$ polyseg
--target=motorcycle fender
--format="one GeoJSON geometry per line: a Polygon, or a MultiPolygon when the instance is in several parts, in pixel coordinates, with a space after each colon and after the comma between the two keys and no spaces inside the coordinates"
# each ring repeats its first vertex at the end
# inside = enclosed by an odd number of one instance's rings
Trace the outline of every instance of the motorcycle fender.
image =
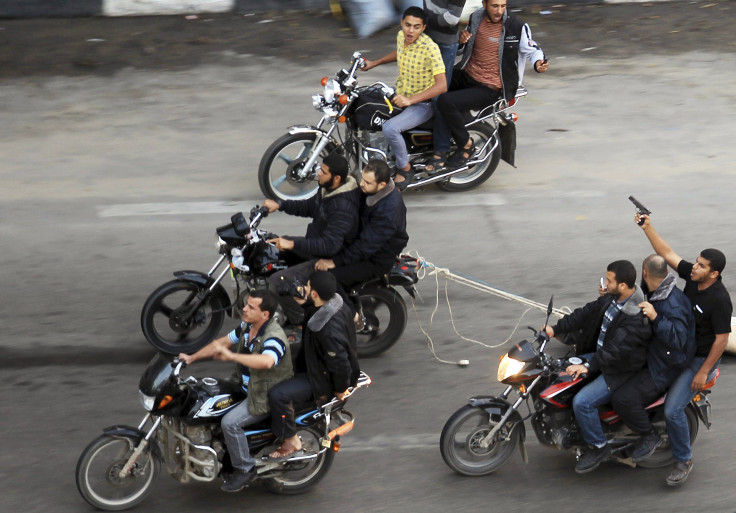
{"type": "Polygon", "coordinates": [[[291,135],[307,133],[312,133],[317,134],[324,135],[323,131],[313,126],[305,125],[293,125],[288,128],[287,132],[291,135]]]}
{"type": "MultiPolygon", "coordinates": [[[[473,396],[468,401],[471,406],[486,410],[489,414],[503,415],[511,406],[506,400],[493,396],[473,396]]],[[[524,447],[525,435],[525,425],[518,411],[515,411],[508,420],[516,423],[520,432],[520,445],[522,456],[526,463],[526,451],[524,447]]]]}
{"type": "Polygon", "coordinates": [[[701,394],[700,400],[696,402],[694,399],[689,406],[695,411],[696,415],[709,430],[712,424],[710,420],[711,414],[711,405],[706,396],[701,394]]]}
{"type": "MultiPolygon", "coordinates": [[[[213,279],[205,273],[198,271],[184,270],[182,271],[177,271],[173,273],[177,280],[194,283],[203,287],[209,288],[212,285],[213,279]]],[[[233,315],[229,296],[222,285],[218,284],[213,291],[213,295],[219,299],[226,309],[226,313],[230,318],[233,315]]]]}
{"type": "MultiPolygon", "coordinates": [[[[126,425],[114,425],[103,429],[103,434],[115,437],[126,437],[135,438],[138,443],[145,438],[146,434],[145,432],[135,427],[126,425]]],[[[163,461],[163,457],[160,451],[160,449],[157,443],[149,443],[148,447],[151,449],[155,457],[163,461]]]]}

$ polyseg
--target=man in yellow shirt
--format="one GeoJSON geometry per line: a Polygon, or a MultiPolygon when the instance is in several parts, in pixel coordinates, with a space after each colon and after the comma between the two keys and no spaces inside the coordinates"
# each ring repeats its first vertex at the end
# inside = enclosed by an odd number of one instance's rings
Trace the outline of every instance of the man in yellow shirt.
{"type": "Polygon", "coordinates": [[[414,171],[409,161],[406,145],[401,133],[415,127],[431,119],[433,112],[431,99],[447,91],[447,83],[444,65],[439,47],[423,32],[426,28],[426,12],[420,7],[409,7],[402,16],[401,29],[397,35],[397,50],[374,61],[366,60],[364,71],[385,63],[398,62],[399,70],[396,86],[396,94],[392,100],[395,105],[404,109],[401,113],[385,122],[382,129],[385,137],[395,156],[397,173],[394,181],[400,190],[404,190],[413,177],[414,171]]]}

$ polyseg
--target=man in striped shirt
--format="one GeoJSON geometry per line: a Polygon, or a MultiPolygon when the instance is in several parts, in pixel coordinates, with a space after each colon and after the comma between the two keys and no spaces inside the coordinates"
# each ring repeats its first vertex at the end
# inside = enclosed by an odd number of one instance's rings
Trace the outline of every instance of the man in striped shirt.
{"type": "MultiPolygon", "coordinates": [[[[464,55],[454,72],[449,91],[438,98],[438,109],[458,147],[447,161],[448,167],[460,167],[470,160],[475,151],[474,143],[466,129],[467,111],[484,108],[502,98],[509,100],[513,99],[522,81],[526,60],[533,64],[535,71],[542,73],[547,71],[548,63],[544,53],[532,39],[529,25],[506,13],[507,0],[483,0],[483,7],[471,15],[467,29],[460,32],[459,41],[462,46],[459,50],[464,55]]],[[[441,130],[438,136],[446,138],[435,141],[435,148],[449,148],[448,132],[441,130]]]]}

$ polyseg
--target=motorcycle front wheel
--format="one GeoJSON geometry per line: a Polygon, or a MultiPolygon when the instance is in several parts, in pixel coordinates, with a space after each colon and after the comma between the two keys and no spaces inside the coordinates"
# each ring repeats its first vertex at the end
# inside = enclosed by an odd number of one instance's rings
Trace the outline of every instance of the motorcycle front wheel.
{"type": "MultiPolygon", "coordinates": [[[[258,174],[260,188],[266,197],[275,200],[300,200],[307,199],[315,195],[319,189],[315,171],[310,171],[306,177],[300,177],[299,172],[301,172],[309,158],[316,143],[317,135],[313,133],[285,134],[272,143],[263,155],[259,165],[258,174]]],[[[330,143],[324,148],[315,166],[321,165],[321,160],[335,150],[335,145],[330,143]]]]}
{"type": "Polygon", "coordinates": [[[167,354],[192,353],[203,347],[215,338],[223,324],[226,306],[217,295],[211,294],[195,312],[190,312],[192,306],[207,289],[193,282],[174,280],[159,286],[149,297],[145,303],[141,315],[141,325],[144,336],[153,347],[167,354]]]}
{"type": "Polygon", "coordinates": [[[88,503],[101,510],[114,511],[131,508],[143,501],[152,489],[158,478],[160,471],[160,461],[147,450],[142,453],[129,473],[124,478],[118,475],[139,442],[135,437],[102,435],[91,443],[81,454],[76,467],[76,483],[79,492],[88,503]]]}
{"type": "Polygon", "coordinates": [[[264,485],[269,491],[281,495],[293,495],[302,493],[323,479],[329,470],[333,462],[335,454],[331,448],[319,452],[322,448],[320,443],[321,435],[315,427],[301,428],[297,433],[302,441],[302,446],[305,454],[317,454],[314,458],[285,463],[283,470],[278,470],[274,476],[264,479],[264,485]]]}
{"type": "Polygon", "coordinates": [[[370,357],[379,355],[396,343],[403,333],[407,322],[407,311],[405,302],[399,293],[392,288],[368,288],[358,292],[365,320],[364,328],[356,332],[357,348],[358,357],[370,357]]]}
{"type": "MultiPolygon", "coordinates": [[[[489,179],[495,171],[500,161],[501,150],[500,141],[493,153],[486,160],[468,168],[468,170],[453,175],[447,180],[442,182],[438,182],[438,186],[444,190],[452,192],[459,192],[468,190],[477,187],[489,179]]],[[[494,130],[491,126],[484,124],[478,124],[468,128],[468,130],[478,152],[490,139],[489,148],[483,153],[478,153],[473,159],[483,158],[493,146],[495,142],[494,130]]]]}
{"type": "Polygon", "coordinates": [[[519,443],[520,435],[515,423],[509,423],[498,432],[487,448],[481,447],[481,442],[493,428],[501,418],[494,420],[486,410],[469,405],[465,405],[451,416],[446,423],[441,433],[440,446],[442,456],[446,464],[457,473],[468,476],[480,476],[489,474],[500,468],[511,456],[519,443]]]}
{"type": "MultiPolygon", "coordinates": [[[[674,464],[674,457],[673,457],[667,434],[665,420],[652,422],[654,426],[661,435],[663,439],[662,443],[648,459],[638,462],[637,465],[644,468],[661,468],[670,466],[674,464]]],[[[688,423],[691,447],[697,436],[699,427],[697,413],[689,406],[685,409],[685,413],[688,423]]]]}

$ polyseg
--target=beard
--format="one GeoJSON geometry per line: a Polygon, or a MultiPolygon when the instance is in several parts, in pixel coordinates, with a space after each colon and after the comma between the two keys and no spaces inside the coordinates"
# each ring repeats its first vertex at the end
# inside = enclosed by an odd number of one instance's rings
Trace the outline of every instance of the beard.
{"type": "Polygon", "coordinates": [[[650,292],[650,291],[646,282],[643,277],[640,282],[640,287],[643,293],[648,296],[650,292]]]}

